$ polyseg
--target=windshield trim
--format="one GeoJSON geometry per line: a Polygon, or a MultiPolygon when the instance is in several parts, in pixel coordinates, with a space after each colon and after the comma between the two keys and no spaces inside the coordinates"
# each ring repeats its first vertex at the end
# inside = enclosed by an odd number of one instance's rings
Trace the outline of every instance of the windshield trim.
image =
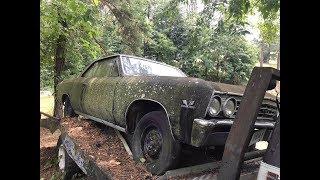
{"type": "MultiPolygon", "coordinates": [[[[158,64],[173,68],[174,69],[175,69],[180,72],[180,73],[185,76],[181,76],[183,77],[187,77],[187,76],[183,71],[178,68],[167,64],[162,62],[150,60],[150,59],[143,58],[134,56],[126,55],[120,55],[120,62],[122,71],[124,76],[143,76],[141,75],[131,75],[126,73],[123,67],[123,61],[122,61],[124,57],[133,58],[138,59],[143,61],[147,61],[149,62],[158,64]]],[[[149,75],[152,76],[157,76],[155,75],[149,75]]],[[[169,75],[168,77],[170,77],[169,75]]]]}

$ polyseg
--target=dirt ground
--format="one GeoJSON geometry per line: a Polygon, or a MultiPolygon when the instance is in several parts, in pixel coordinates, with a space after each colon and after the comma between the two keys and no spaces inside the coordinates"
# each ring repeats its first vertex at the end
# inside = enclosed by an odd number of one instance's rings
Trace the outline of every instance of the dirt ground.
{"type": "Polygon", "coordinates": [[[155,179],[156,177],[151,175],[146,169],[144,165],[137,163],[129,156],[124,147],[121,141],[117,135],[114,129],[108,128],[104,125],[99,124],[89,120],[64,119],[62,122],[62,126],[66,128],[68,134],[73,140],[92,160],[96,162],[100,169],[103,169],[107,172],[109,172],[112,178],[117,180],[120,179],[155,179]]]}
{"type": "MultiPolygon", "coordinates": [[[[85,150],[87,154],[96,161],[99,160],[98,166],[101,168],[111,172],[111,176],[115,179],[154,179],[157,177],[151,175],[142,164],[137,164],[126,152],[120,140],[113,129],[109,128],[105,132],[105,128],[97,129],[97,124],[90,121],[84,120],[78,121],[73,119],[69,119],[61,122],[65,128],[66,127],[71,138],[76,139],[83,139],[77,142],[83,150],[85,150]],[[124,172],[131,172],[129,173],[122,173],[124,172]]],[[[58,167],[58,162],[56,145],[60,134],[59,129],[52,135],[49,130],[40,127],[40,176],[43,180],[62,179],[62,174],[58,167]]],[[[81,177],[80,179],[85,179],[85,177],[81,177]]]]}
{"type": "Polygon", "coordinates": [[[57,131],[53,134],[51,134],[49,130],[44,128],[40,128],[40,178],[44,180],[59,179],[61,179],[61,174],[58,167],[57,151],[55,147],[60,134],[60,133],[61,132],[57,131]]]}

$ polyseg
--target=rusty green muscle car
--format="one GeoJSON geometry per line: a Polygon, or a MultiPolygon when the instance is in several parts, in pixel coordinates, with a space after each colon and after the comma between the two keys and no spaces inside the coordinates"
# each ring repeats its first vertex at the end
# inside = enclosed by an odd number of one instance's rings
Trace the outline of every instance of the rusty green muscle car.
{"type": "MultiPolygon", "coordinates": [[[[131,137],[132,150],[135,161],[144,161],[149,171],[153,174],[161,174],[176,165],[179,159],[180,151],[183,144],[199,147],[220,147],[224,145],[239,106],[245,87],[207,81],[201,79],[189,77],[178,68],[162,63],[143,58],[122,54],[108,57],[94,61],[76,78],[62,81],[57,88],[57,98],[63,105],[64,116],[69,117],[80,115],[92,120],[105,124],[125,133],[131,137]]],[[[274,126],[274,119],[278,114],[275,97],[266,93],[255,126],[255,131],[260,132],[253,135],[250,145],[262,140],[267,140],[274,126]]]]}

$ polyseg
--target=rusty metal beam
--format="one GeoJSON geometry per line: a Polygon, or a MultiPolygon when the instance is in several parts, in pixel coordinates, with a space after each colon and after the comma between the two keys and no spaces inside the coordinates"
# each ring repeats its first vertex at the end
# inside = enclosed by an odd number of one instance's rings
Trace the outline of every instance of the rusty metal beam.
{"type": "Polygon", "coordinates": [[[247,85],[238,111],[228,137],[226,143],[222,160],[222,165],[219,171],[218,178],[220,180],[238,180],[241,172],[241,168],[248,145],[252,136],[255,121],[257,117],[262,101],[267,90],[272,80],[280,80],[280,71],[273,68],[267,67],[255,67],[252,72],[250,79],[247,85]]]}

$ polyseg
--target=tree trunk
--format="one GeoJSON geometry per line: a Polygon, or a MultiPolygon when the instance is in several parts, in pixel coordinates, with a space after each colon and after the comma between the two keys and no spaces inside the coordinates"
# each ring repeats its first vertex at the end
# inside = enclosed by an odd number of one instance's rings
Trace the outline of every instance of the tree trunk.
{"type": "MultiPolygon", "coordinates": [[[[58,38],[56,42],[56,46],[54,60],[54,100],[54,110],[53,115],[56,117],[61,118],[62,116],[62,104],[60,103],[59,102],[57,98],[57,86],[58,84],[61,80],[61,75],[65,62],[65,55],[67,39],[65,35],[61,33],[58,38]]],[[[62,25],[63,29],[63,31],[66,31],[67,26],[68,28],[66,20],[62,18],[61,14],[60,16],[61,8],[62,7],[58,7],[57,9],[58,13],[58,22],[62,25]]]]}
{"type": "Polygon", "coordinates": [[[67,40],[65,36],[60,34],[58,40],[57,38],[56,47],[54,61],[55,62],[54,71],[54,91],[55,96],[54,111],[54,116],[57,117],[62,117],[62,104],[58,103],[58,100],[56,96],[57,95],[56,92],[58,83],[61,81],[61,75],[65,62],[65,48],[67,40]]]}
{"type": "Polygon", "coordinates": [[[263,45],[261,45],[260,54],[259,63],[260,61],[260,67],[263,67],[263,45]]]}
{"type": "Polygon", "coordinates": [[[98,41],[98,39],[97,39],[93,36],[94,41],[99,45],[100,49],[104,52],[105,56],[108,56],[109,55],[108,51],[104,46],[102,42],[98,41]]]}
{"type": "Polygon", "coordinates": [[[270,53],[271,45],[269,44],[267,44],[264,50],[263,55],[263,63],[265,63],[269,64],[269,63],[271,52],[270,53]]]}
{"type": "MultiPolygon", "coordinates": [[[[149,2],[147,10],[147,18],[150,22],[151,20],[151,2],[149,2]]],[[[147,53],[147,47],[146,38],[144,38],[143,41],[143,56],[145,57],[147,53]]]]}
{"type": "Polygon", "coordinates": [[[219,73],[220,67],[220,63],[218,62],[215,69],[216,69],[216,78],[220,83],[219,73]]]}
{"type": "Polygon", "coordinates": [[[205,65],[205,76],[207,80],[208,74],[208,69],[205,65]]]}

